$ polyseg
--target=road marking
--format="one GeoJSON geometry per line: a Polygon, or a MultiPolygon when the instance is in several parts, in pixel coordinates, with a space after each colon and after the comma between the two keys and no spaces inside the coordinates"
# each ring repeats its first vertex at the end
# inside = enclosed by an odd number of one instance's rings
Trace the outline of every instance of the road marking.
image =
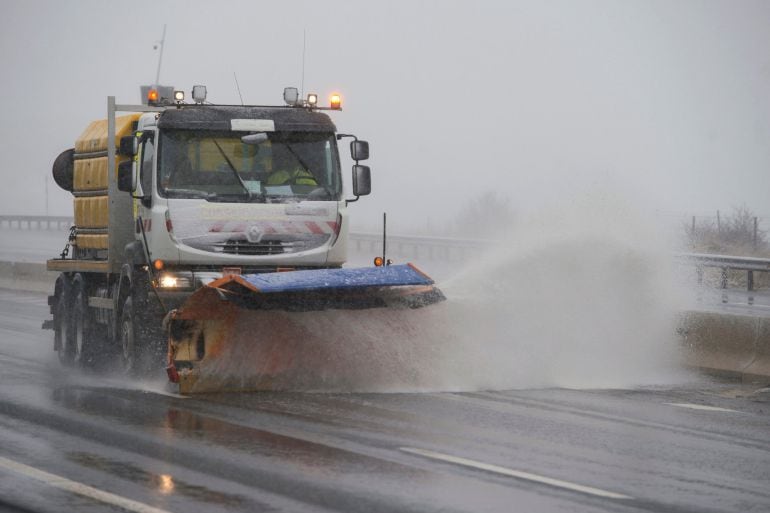
{"type": "Polygon", "coordinates": [[[173,392],[164,390],[165,384],[149,383],[129,383],[123,378],[107,379],[103,384],[109,385],[106,388],[114,390],[118,392],[126,391],[153,394],[181,399],[189,399],[190,397],[173,392]]]}
{"type": "Polygon", "coordinates": [[[141,388],[133,389],[145,393],[152,394],[179,399],[188,399],[191,397],[172,392],[163,390],[148,388],[139,387],[141,388]]]}
{"type": "Polygon", "coordinates": [[[190,399],[190,396],[187,396],[176,393],[170,392],[161,391],[153,390],[146,390],[146,392],[168,397],[170,397],[178,399],[190,399]]]}
{"type": "Polygon", "coordinates": [[[170,513],[166,510],[161,509],[98,489],[75,481],[70,480],[0,456],[0,466],[13,472],[24,475],[54,487],[93,499],[103,503],[118,507],[125,510],[137,513],[170,513]]]}
{"type": "Polygon", "coordinates": [[[520,479],[578,492],[597,496],[605,498],[629,500],[634,498],[628,496],[592,487],[569,482],[489,464],[468,459],[444,454],[432,451],[415,448],[405,447],[400,447],[401,451],[422,456],[433,459],[482,470],[520,479]]]}
{"type": "Polygon", "coordinates": [[[719,412],[729,412],[740,413],[739,411],[730,409],[709,406],[696,404],[684,403],[663,403],[666,405],[674,406],[684,408],[696,410],[708,411],[719,412]]]}

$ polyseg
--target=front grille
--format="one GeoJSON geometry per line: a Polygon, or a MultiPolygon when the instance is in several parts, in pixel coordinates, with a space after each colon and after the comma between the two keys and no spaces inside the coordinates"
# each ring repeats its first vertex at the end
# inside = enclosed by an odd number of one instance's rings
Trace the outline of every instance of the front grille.
{"type": "Polygon", "coordinates": [[[198,238],[183,239],[182,242],[186,245],[196,249],[217,253],[250,256],[265,256],[296,253],[317,248],[328,242],[330,235],[319,235],[281,236],[282,238],[263,239],[257,242],[252,242],[242,237],[232,235],[228,238],[213,239],[208,237],[204,239],[198,238]]]}
{"type": "Polygon", "coordinates": [[[230,239],[224,243],[212,244],[213,248],[227,254],[248,255],[273,255],[301,251],[305,247],[297,248],[298,245],[305,246],[303,241],[287,243],[272,240],[257,242],[251,242],[241,239],[230,239]]]}

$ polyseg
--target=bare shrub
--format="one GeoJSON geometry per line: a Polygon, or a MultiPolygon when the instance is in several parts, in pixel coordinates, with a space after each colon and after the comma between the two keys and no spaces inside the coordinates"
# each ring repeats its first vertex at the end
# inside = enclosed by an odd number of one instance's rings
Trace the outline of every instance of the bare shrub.
{"type": "Polygon", "coordinates": [[[688,246],[691,251],[701,253],[729,254],[739,256],[755,256],[766,255],[768,251],[767,232],[757,227],[755,233],[755,223],[757,219],[753,211],[744,204],[738,207],[734,207],[732,213],[714,218],[696,219],[695,223],[685,223],[684,230],[688,246]]]}

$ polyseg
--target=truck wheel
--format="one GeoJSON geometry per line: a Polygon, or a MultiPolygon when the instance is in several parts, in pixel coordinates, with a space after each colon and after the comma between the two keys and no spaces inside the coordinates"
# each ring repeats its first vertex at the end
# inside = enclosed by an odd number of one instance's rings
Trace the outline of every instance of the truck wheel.
{"type": "Polygon", "coordinates": [[[86,366],[93,364],[93,338],[91,313],[88,306],[88,297],[84,278],[79,273],[73,279],[71,295],[73,312],[71,316],[72,326],[71,348],[67,351],[75,365],[86,366]]]}
{"type": "Polygon", "coordinates": [[[72,365],[73,361],[71,353],[73,334],[73,328],[71,306],[71,287],[69,279],[63,274],[59,277],[56,289],[56,299],[54,315],[54,347],[57,352],[60,362],[64,365],[72,365]]]}
{"type": "Polygon", "coordinates": [[[132,293],[133,320],[135,349],[135,374],[150,375],[163,369],[166,364],[168,348],[166,335],[161,325],[166,312],[162,310],[152,290],[152,286],[145,271],[141,270],[133,274],[132,293]]]}
{"type": "Polygon", "coordinates": [[[133,304],[132,298],[128,297],[124,303],[121,316],[120,331],[120,361],[123,371],[127,374],[133,374],[137,372],[138,362],[138,351],[136,343],[136,333],[134,321],[133,304]]]}

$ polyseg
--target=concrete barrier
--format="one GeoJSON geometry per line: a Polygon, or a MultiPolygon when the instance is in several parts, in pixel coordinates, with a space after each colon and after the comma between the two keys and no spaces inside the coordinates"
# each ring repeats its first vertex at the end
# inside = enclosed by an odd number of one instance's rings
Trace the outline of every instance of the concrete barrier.
{"type": "Polygon", "coordinates": [[[59,273],[47,271],[44,263],[11,262],[3,261],[0,264],[0,288],[4,288],[28,291],[52,293],[55,281],[59,273]]]}
{"type": "Polygon", "coordinates": [[[761,377],[770,382],[770,354],[770,318],[762,318],[757,333],[755,359],[743,372],[747,379],[756,380],[761,377]]]}
{"type": "Polygon", "coordinates": [[[683,314],[681,326],[682,343],[685,356],[685,362],[689,365],[712,373],[726,375],[753,382],[758,381],[770,382],[770,318],[711,312],[689,311],[683,314]]]}

